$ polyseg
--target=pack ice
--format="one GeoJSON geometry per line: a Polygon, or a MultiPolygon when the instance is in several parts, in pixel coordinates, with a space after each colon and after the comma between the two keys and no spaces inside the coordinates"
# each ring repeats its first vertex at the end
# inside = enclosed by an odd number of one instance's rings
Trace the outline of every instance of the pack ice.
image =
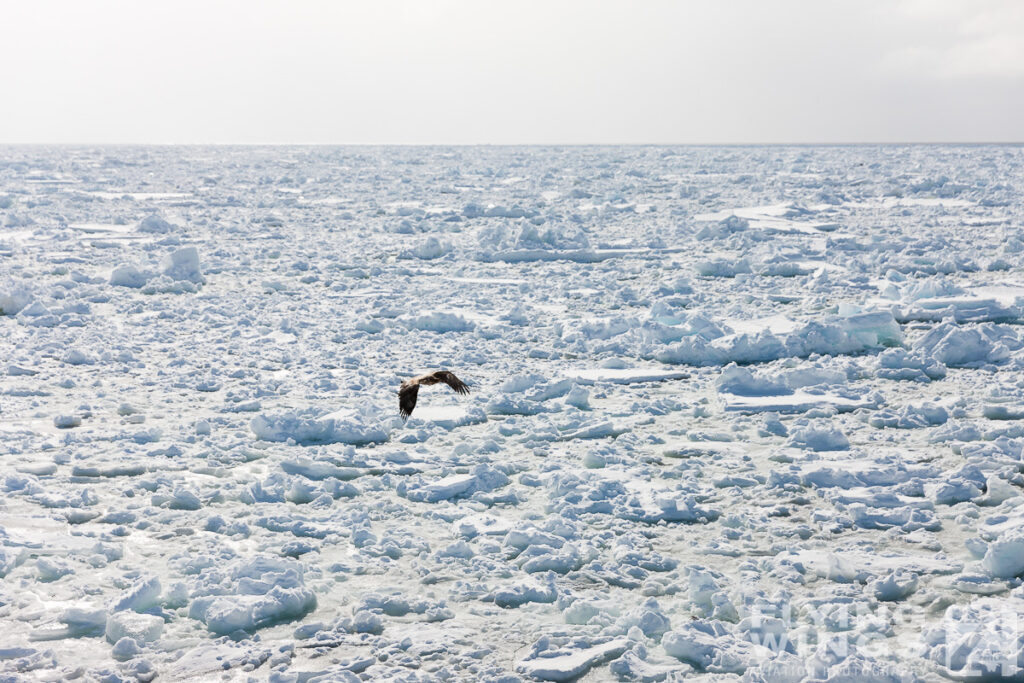
{"type": "Polygon", "coordinates": [[[529,681],[606,680],[838,681],[993,680],[1024,676],[1024,336],[1024,149],[1012,146],[867,147],[351,148],[3,148],[0,173],[0,678],[7,680],[529,681]],[[410,419],[399,418],[396,391],[403,378],[439,368],[454,370],[472,388],[469,397],[426,386],[410,419]]]}

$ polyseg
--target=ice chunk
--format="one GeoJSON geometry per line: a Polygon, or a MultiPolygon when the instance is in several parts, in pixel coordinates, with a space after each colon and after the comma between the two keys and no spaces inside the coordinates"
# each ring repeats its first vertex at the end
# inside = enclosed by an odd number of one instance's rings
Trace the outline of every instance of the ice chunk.
{"type": "Polygon", "coordinates": [[[117,641],[112,649],[111,654],[117,661],[127,661],[137,656],[144,651],[139,646],[138,641],[131,637],[126,636],[117,641]]]}
{"type": "MultiPolygon", "coordinates": [[[[197,609],[196,614],[207,626],[212,633],[224,635],[240,630],[249,632],[278,623],[299,618],[313,610],[317,603],[315,595],[309,590],[302,587],[286,588],[276,585],[265,594],[256,596],[250,595],[238,595],[231,597],[217,598],[205,604],[205,609],[197,609]]],[[[197,601],[194,605],[204,605],[197,601]]]]}
{"type": "Polygon", "coordinates": [[[471,474],[456,474],[443,478],[425,486],[406,491],[406,496],[413,500],[425,502],[436,502],[440,500],[446,500],[467,493],[477,480],[471,474]]]}
{"type": "Polygon", "coordinates": [[[693,265],[698,275],[706,277],[714,277],[733,278],[740,274],[748,274],[752,272],[749,262],[743,258],[718,258],[699,261],[693,265]]]}
{"type": "Polygon", "coordinates": [[[694,620],[673,631],[667,632],[662,639],[662,646],[666,653],[692,665],[700,670],[715,673],[742,673],[747,669],[771,657],[773,653],[770,649],[738,638],[719,621],[694,620]]]}
{"type": "Polygon", "coordinates": [[[784,358],[801,358],[816,354],[841,355],[863,352],[871,349],[898,345],[902,340],[902,331],[889,311],[875,311],[843,317],[837,317],[825,322],[810,322],[788,333],[775,334],[766,330],[755,333],[731,334],[708,340],[698,336],[688,337],[654,352],[653,357],[661,362],[702,366],[727,364],[731,362],[746,363],[767,362],[784,358]]]}
{"type": "Polygon", "coordinates": [[[609,669],[619,680],[650,682],[669,680],[674,676],[681,677],[693,671],[691,666],[681,663],[674,665],[653,664],[645,660],[646,650],[642,645],[636,644],[633,649],[626,652],[610,664],[609,669]]]}
{"type": "Polygon", "coordinates": [[[737,366],[734,362],[724,368],[719,376],[715,381],[715,386],[719,392],[724,392],[740,396],[776,396],[784,394],[790,394],[791,390],[784,383],[771,378],[756,376],[748,369],[737,366]]]}
{"type": "Polygon", "coordinates": [[[452,523],[453,532],[462,537],[469,539],[482,535],[500,535],[505,534],[511,529],[511,522],[507,519],[484,513],[478,513],[465,516],[452,523]]]}
{"type": "Polygon", "coordinates": [[[24,309],[31,303],[32,297],[26,288],[9,284],[0,290],[0,315],[5,315],[12,316],[16,315],[24,309]]]}
{"type": "Polygon", "coordinates": [[[496,589],[491,593],[490,597],[499,607],[508,608],[516,607],[530,602],[547,603],[553,603],[557,596],[557,590],[551,581],[544,583],[529,580],[496,589]]]}
{"type": "Polygon", "coordinates": [[[71,637],[90,637],[103,635],[107,627],[108,615],[106,610],[73,607],[64,610],[59,617],[60,622],[67,626],[67,635],[71,637]]]}
{"type": "Polygon", "coordinates": [[[69,349],[62,357],[62,361],[70,365],[90,365],[95,364],[96,361],[93,357],[78,349],[69,349]]]}
{"type": "Polygon", "coordinates": [[[141,270],[133,266],[127,265],[117,267],[112,271],[108,282],[113,286],[119,286],[131,288],[141,288],[153,277],[152,273],[141,270]]]}
{"type": "Polygon", "coordinates": [[[431,235],[423,242],[410,252],[402,256],[427,260],[437,259],[447,254],[452,250],[451,245],[441,241],[435,236],[431,235]]]}
{"type": "Polygon", "coordinates": [[[390,421],[385,419],[381,411],[371,406],[365,406],[357,411],[343,411],[325,414],[314,409],[310,409],[275,415],[259,414],[250,421],[250,427],[258,438],[268,441],[284,442],[290,439],[300,444],[335,443],[364,444],[388,441],[391,429],[390,421]]]}
{"type": "Polygon", "coordinates": [[[848,438],[836,427],[827,421],[815,421],[805,427],[797,427],[792,430],[787,445],[814,451],[826,451],[847,450],[850,445],[848,438]]]}
{"type": "Polygon", "coordinates": [[[881,578],[874,580],[868,584],[868,589],[879,601],[896,601],[906,599],[918,588],[918,578],[916,574],[899,569],[881,578]]]}
{"type": "Polygon", "coordinates": [[[946,409],[941,405],[934,403],[925,403],[918,405],[907,405],[897,411],[889,410],[882,410],[868,418],[868,423],[872,426],[878,428],[889,428],[910,429],[927,427],[945,424],[949,417],[946,409]]]}
{"type": "Polygon", "coordinates": [[[112,644],[124,638],[130,638],[140,642],[152,642],[158,639],[163,632],[164,624],[163,618],[153,615],[122,611],[111,615],[106,623],[105,634],[107,640],[112,644]]]}
{"type": "Polygon", "coordinates": [[[175,228],[175,226],[156,214],[150,214],[142,219],[138,225],[137,229],[139,232],[161,234],[172,232],[175,228]]]}
{"type": "Polygon", "coordinates": [[[947,373],[945,366],[921,351],[911,353],[902,348],[891,348],[883,351],[878,357],[878,367],[877,375],[882,378],[897,380],[911,380],[925,382],[944,378],[947,373]]]}
{"type": "Polygon", "coordinates": [[[629,648],[631,642],[625,638],[618,638],[599,644],[577,649],[540,652],[519,662],[516,669],[535,679],[550,681],[565,681],[578,678],[600,663],[619,656],[629,648]]]}
{"type": "MultiPolygon", "coordinates": [[[[40,581],[49,582],[57,580],[64,576],[74,573],[74,569],[66,562],[56,558],[52,559],[44,557],[40,557],[36,562],[36,566],[40,581]]],[[[2,565],[2,560],[0,560],[0,576],[4,573],[2,565]]]]}
{"type": "Polygon", "coordinates": [[[1024,527],[1009,530],[990,543],[981,564],[994,576],[1000,578],[1012,578],[1024,574],[1024,527]]]}
{"type": "Polygon", "coordinates": [[[571,389],[565,398],[565,404],[573,406],[581,410],[590,410],[590,406],[589,402],[590,392],[585,388],[574,383],[571,389]]]}
{"type": "Polygon", "coordinates": [[[111,612],[117,612],[127,610],[132,610],[138,612],[143,612],[157,604],[161,591],[161,585],[159,580],[155,575],[138,581],[111,604],[111,612]]]}
{"type": "Polygon", "coordinates": [[[508,484],[509,480],[505,474],[494,468],[487,465],[478,465],[469,474],[453,474],[428,483],[420,477],[408,482],[403,481],[397,489],[399,493],[414,501],[431,503],[470,495],[479,491],[490,491],[508,484]]]}
{"type": "Polygon", "coordinates": [[[162,273],[173,280],[182,280],[197,284],[204,284],[206,281],[200,270],[198,250],[193,246],[189,246],[174,251],[162,260],[162,273]]]}
{"type": "Polygon", "coordinates": [[[81,426],[82,422],[81,416],[73,415],[59,415],[54,417],[53,422],[54,426],[60,429],[68,429],[81,426]]]}
{"type": "Polygon", "coordinates": [[[947,322],[935,327],[914,343],[914,349],[922,351],[949,367],[969,367],[992,363],[1001,363],[1008,359],[1011,348],[1019,348],[1020,340],[1015,330],[1007,326],[987,323],[970,327],[963,327],[947,322]]]}
{"type": "Polygon", "coordinates": [[[458,313],[442,311],[433,311],[410,317],[402,318],[402,322],[407,326],[414,329],[440,333],[472,331],[476,326],[458,313]]]}

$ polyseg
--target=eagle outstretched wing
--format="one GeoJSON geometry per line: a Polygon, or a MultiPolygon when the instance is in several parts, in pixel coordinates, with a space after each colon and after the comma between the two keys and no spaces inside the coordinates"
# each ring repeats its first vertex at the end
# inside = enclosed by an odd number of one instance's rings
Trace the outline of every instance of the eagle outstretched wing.
{"type": "Polygon", "coordinates": [[[416,404],[418,391],[419,387],[419,383],[413,383],[408,385],[404,383],[399,391],[399,403],[400,413],[403,419],[407,419],[411,414],[416,404]]]}
{"type": "Polygon", "coordinates": [[[434,377],[443,382],[453,389],[456,393],[465,395],[469,394],[469,389],[467,385],[456,377],[452,372],[443,370],[434,373],[434,377]]]}

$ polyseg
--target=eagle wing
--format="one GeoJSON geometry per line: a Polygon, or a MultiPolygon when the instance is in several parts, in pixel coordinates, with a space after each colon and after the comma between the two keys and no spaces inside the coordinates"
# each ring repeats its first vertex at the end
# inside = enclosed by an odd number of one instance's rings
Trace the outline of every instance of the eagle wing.
{"type": "Polygon", "coordinates": [[[443,370],[435,373],[435,377],[449,386],[458,394],[469,394],[469,387],[455,376],[452,372],[443,370]]]}
{"type": "Polygon", "coordinates": [[[399,391],[399,401],[400,413],[403,419],[407,419],[411,414],[416,404],[419,385],[417,381],[403,384],[399,391]]]}

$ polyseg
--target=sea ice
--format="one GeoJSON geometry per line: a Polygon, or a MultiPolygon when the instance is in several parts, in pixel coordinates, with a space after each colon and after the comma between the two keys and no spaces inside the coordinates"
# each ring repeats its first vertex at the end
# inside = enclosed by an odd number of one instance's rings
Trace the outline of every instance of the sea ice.
{"type": "Polygon", "coordinates": [[[1024,339],[1022,149],[1010,145],[856,147],[74,147],[8,147],[0,164],[0,606],[0,679],[91,680],[514,680],[729,678],[751,681],[973,679],[1017,675],[1024,524],[1024,339]],[[397,385],[412,373],[447,367],[472,386],[470,396],[428,390],[407,422],[398,415],[397,385]]]}

